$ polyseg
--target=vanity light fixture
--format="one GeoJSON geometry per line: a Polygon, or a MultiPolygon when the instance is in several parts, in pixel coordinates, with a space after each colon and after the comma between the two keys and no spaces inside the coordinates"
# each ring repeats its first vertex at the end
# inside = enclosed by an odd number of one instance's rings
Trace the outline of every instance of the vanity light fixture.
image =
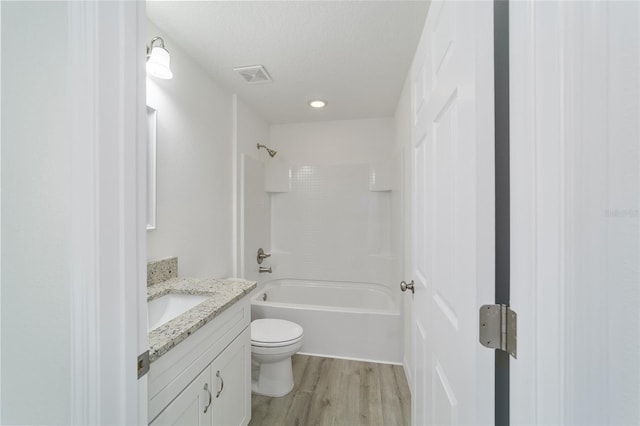
{"type": "Polygon", "coordinates": [[[326,107],[328,101],[317,99],[313,100],[310,100],[308,103],[310,107],[316,109],[320,109],[326,107]]]}
{"type": "Polygon", "coordinates": [[[149,46],[147,46],[147,58],[146,67],[147,73],[156,77],[163,79],[172,79],[173,74],[170,68],[170,55],[164,45],[164,40],[160,37],[156,36],[151,41],[149,46]]]}

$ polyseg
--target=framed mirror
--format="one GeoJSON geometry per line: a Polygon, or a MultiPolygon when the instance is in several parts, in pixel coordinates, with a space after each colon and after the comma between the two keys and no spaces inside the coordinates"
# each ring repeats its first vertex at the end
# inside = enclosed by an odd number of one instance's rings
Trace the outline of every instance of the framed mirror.
{"type": "Polygon", "coordinates": [[[146,214],[146,230],[152,230],[156,229],[156,163],[157,111],[153,108],[147,106],[147,181],[146,214]]]}

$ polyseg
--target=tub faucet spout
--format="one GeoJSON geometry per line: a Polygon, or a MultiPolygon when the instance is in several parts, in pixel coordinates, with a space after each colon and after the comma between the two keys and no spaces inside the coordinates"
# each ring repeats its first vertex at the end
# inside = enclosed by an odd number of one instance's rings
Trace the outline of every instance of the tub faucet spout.
{"type": "Polygon", "coordinates": [[[265,267],[261,266],[260,268],[259,266],[259,272],[262,273],[272,273],[272,268],[270,267],[265,267]]]}

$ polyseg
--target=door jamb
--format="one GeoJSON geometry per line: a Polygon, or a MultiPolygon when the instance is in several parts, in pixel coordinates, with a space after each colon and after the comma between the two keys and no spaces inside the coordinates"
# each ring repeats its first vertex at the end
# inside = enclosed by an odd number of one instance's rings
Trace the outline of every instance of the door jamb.
{"type": "MultiPolygon", "coordinates": [[[[509,146],[510,142],[509,103],[509,0],[494,0],[494,84],[495,106],[494,120],[495,134],[495,303],[509,305],[510,299],[510,162],[509,146]]],[[[508,353],[500,350],[495,350],[495,392],[494,397],[495,425],[509,425],[509,368],[510,358],[508,353]]]]}

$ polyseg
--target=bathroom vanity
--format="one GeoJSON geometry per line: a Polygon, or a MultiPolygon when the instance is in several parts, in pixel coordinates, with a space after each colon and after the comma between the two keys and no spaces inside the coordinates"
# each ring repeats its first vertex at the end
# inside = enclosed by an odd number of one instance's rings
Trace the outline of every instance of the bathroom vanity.
{"type": "Polygon", "coordinates": [[[166,295],[205,295],[207,299],[149,332],[150,362],[148,385],[149,404],[148,408],[150,425],[247,425],[251,417],[251,386],[250,299],[246,297],[256,286],[255,282],[236,280],[174,278],[148,287],[148,297],[149,303],[166,295]]]}

